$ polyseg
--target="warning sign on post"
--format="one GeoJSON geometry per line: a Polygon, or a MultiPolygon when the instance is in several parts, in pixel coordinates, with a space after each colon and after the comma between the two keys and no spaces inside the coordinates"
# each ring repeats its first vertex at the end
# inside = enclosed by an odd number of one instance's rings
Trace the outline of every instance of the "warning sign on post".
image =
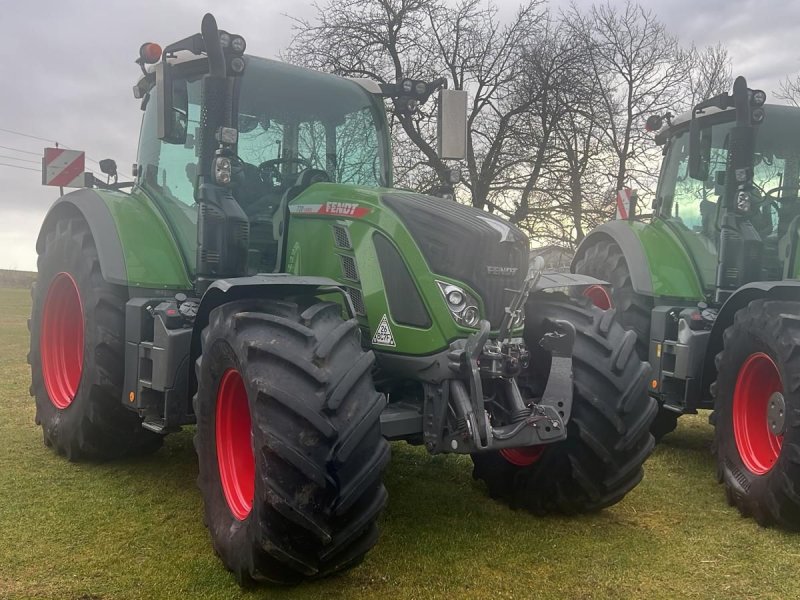
{"type": "Polygon", "coordinates": [[[67,150],[60,148],[45,148],[42,173],[42,185],[69,187],[85,187],[85,153],[81,151],[67,150]]]}
{"type": "Polygon", "coordinates": [[[395,347],[396,346],[386,313],[384,314],[372,339],[372,343],[378,345],[383,345],[395,347]]]}

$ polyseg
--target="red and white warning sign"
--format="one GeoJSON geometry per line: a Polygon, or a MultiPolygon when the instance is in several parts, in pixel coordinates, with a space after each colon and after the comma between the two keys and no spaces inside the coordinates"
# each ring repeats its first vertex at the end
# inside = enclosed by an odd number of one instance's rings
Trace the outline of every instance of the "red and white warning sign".
{"type": "Polygon", "coordinates": [[[68,150],[61,148],[45,148],[42,173],[42,185],[69,187],[85,187],[85,155],[83,151],[68,150]]]}
{"type": "Polygon", "coordinates": [[[628,220],[630,215],[631,215],[635,212],[636,192],[627,186],[617,192],[616,199],[616,220],[628,220]]]}

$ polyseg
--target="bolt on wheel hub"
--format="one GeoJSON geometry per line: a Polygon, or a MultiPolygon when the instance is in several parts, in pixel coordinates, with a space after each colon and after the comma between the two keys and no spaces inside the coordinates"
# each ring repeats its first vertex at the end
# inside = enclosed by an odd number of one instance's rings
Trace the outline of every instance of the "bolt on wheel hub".
{"type": "Polygon", "coordinates": [[[767,409],[767,420],[771,433],[777,436],[783,435],[785,428],[785,398],[781,392],[775,391],[769,398],[767,409]]]}

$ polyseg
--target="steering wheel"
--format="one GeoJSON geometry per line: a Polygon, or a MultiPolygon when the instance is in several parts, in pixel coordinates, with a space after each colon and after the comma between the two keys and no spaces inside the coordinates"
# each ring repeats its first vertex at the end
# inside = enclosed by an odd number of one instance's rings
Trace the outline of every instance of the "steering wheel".
{"type": "Polygon", "coordinates": [[[771,189],[765,192],[764,193],[764,200],[766,201],[781,202],[790,199],[794,199],[798,197],[798,190],[797,186],[787,186],[783,185],[771,189]],[[776,197],[772,194],[778,193],[776,192],[788,191],[792,192],[792,196],[782,197],[776,197]]]}
{"type": "Polygon", "coordinates": [[[258,169],[262,182],[272,187],[280,187],[283,183],[281,174],[278,168],[281,165],[299,165],[304,168],[310,168],[312,165],[310,160],[298,157],[296,158],[281,158],[271,159],[263,162],[258,165],[258,169]]]}

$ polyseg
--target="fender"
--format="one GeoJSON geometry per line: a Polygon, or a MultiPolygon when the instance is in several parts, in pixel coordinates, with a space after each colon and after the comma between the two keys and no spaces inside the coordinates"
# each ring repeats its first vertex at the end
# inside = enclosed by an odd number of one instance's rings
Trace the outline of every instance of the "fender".
{"type": "Polygon", "coordinates": [[[616,220],[603,224],[594,229],[579,245],[571,266],[573,273],[576,264],[588,247],[602,239],[612,241],[619,246],[626,260],[631,276],[632,285],[635,292],[644,296],[683,299],[698,301],[704,299],[703,287],[694,264],[680,242],[669,228],[657,221],[649,224],[616,220]]]}
{"type": "Polygon", "coordinates": [[[736,312],[755,300],[760,299],[787,300],[800,301],[800,280],[784,280],[782,281],[765,281],[748,283],[737,290],[722,306],[715,320],[711,333],[705,358],[701,387],[702,395],[700,407],[713,407],[713,399],[710,393],[710,386],[716,380],[717,372],[715,362],[715,357],[723,348],[723,335],[725,330],[733,324],[736,312]]]}
{"type": "Polygon", "coordinates": [[[192,286],[188,270],[166,222],[151,201],[142,193],[125,194],[120,192],[81,189],[62,196],[52,205],[43,222],[36,244],[37,253],[43,253],[47,233],[59,219],[81,216],[88,225],[97,248],[101,272],[104,279],[110,283],[148,289],[189,290],[192,286]]]}
{"type": "MultiPolygon", "coordinates": [[[[215,308],[225,303],[246,298],[269,298],[275,296],[284,298],[288,296],[305,294],[314,295],[320,293],[337,293],[342,296],[344,305],[351,318],[356,314],[349,297],[343,288],[335,281],[325,277],[303,276],[280,273],[271,273],[252,276],[217,280],[212,283],[201,298],[194,324],[190,354],[190,365],[194,363],[200,355],[202,330],[208,325],[210,312],[215,308]]],[[[190,368],[191,395],[196,388],[196,372],[190,368]]]]}

